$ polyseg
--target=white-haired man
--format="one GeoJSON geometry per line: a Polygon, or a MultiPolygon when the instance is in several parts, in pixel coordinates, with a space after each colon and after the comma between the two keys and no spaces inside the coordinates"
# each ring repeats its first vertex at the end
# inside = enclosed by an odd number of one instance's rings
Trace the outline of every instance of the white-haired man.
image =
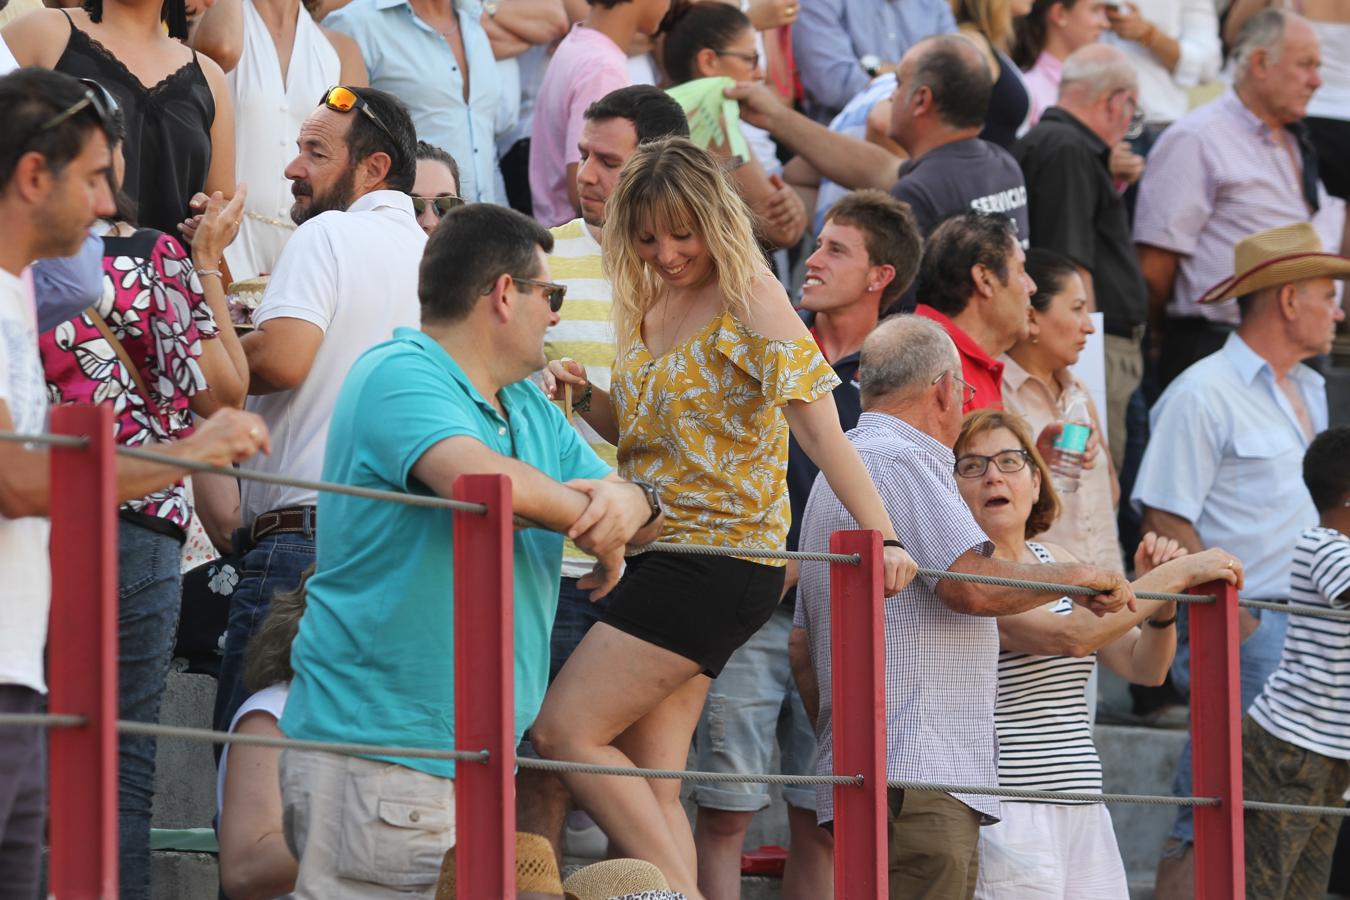
{"type": "Polygon", "coordinates": [[[1149,290],[1150,348],[1159,355],[1159,376],[1164,387],[1192,363],[1220,349],[1240,321],[1235,301],[1201,305],[1201,294],[1230,272],[1234,244],[1256,231],[1297,222],[1313,222],[1326,249],[1339,248],[1344,221],[1342,202],[1330,197],[1318,180],[1316,157],[1302,124],[1310,99],[1320,86],[1321,50],[1316,32],[1303,17],[1283,9],[1266,9],[1246,20],[1232,51],[1236,72],[1233,89],[1170,126],[1153,148],[1139,194],[1133,235],[1149,290]]]}

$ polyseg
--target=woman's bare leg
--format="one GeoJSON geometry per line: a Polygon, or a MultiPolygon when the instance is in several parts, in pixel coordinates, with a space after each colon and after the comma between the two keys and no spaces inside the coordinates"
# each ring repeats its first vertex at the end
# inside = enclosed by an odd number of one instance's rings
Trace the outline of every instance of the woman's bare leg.
{"type": "MultiPolygon", "coordinates": [[[[612,744],[617,737],[700,674],[699,664],[602,623],[592,627],[550,687],[531,732],[536,750],[545,758],[633,768],[635,762],[612,744]]],[[[697,889],[695,870],[689,865],[681,843],[672,833],[666,813],[648,781],[630,777],[600,776],[563,773],[563,779],[579,805],[588,811],[624,855],[648,860],[662,870],[673,889],[684,893],[693,900],[703,900],[697,889]]]]}

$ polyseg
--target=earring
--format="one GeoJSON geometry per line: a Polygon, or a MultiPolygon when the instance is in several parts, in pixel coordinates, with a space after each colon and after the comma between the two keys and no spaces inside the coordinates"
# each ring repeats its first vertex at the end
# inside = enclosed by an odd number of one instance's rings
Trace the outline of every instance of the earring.
{"type": "Polygon", "coordinates": [[[1034,334],[1031,337],[1031,342],[1034,346],[1039,343],[1039,339],[1038,335],[1034,334]]]}

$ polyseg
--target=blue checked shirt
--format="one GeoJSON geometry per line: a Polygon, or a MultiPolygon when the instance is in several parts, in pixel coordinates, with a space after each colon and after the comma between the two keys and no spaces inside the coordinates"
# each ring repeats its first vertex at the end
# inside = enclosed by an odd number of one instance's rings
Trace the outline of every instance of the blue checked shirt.
{"type": "MultiPolygon", "coordinates": [[[[885,637],[886,753],[888,778],[996,787],[998,754],[994,718],[999,640],[995,619],[952,612],[935,594],[935,580],[919,577],[885,602],[885,637]]],[[[907,423],[887,414],[865,412],[849,435],[879,492],[899,537],[920,567],[944,570],[969,550],[990,556],[994,547],[977,524],[955,485],[953,451],[907,423]]],[[[829,568],[827,563],[802,562],[795,625],[806,628],[820,691],[817,773],[832,772],[830,609],[829,568]]],[[[827,552],[831,532],[859,527],[823,478],[818,476],[806,507],[799,550],[827,552]]],[[[994,797],[954,795],[991,823],[1001,815],[999,801],[994,797]]],[[[832,787],[818,787],[818,821],[833,820],[832,787]]]]}

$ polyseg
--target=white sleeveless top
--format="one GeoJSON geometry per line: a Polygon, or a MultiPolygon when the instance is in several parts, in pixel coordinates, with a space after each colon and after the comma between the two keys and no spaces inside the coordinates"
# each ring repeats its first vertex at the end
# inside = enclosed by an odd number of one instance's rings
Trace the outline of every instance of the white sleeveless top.
{"type": "MultiPolygon", "coordinates": [[[[1082,658],[1000,652],[998,664],[998,682],[995,719],[999,748],[999,786],[1004,787],[1097,793],[1102,791],[1102,768],[1093,740],[1085,689],[1095,663],[1095,653],[1082,658]]],[[[1027,545],[1043,564],[1055,562],[1044,546],[1028,540],[1027,545]]],[[[1051,605],[1054,613],[1066,615],[1072,613],[1073,602],[1065,596],[1051,605]]]]}
{"type": "Polygon", "coordinates": [[[1308,105],[1307,116],[1350,121],[1350,23],[1309,21],[1321,44],[1322,65],[1320,71],[1323,84],[1313,95],[1308,105]]]}
{"type": "Polygon", "coordinates": [[[235,104],[236,179],[248,183],[246,210],[238,237],[224,252],[234,280],[244,280],[272,271],[283,247],[294,228],[290,221],[291,183],[282,172],[297,154],[296,141],[301,124],[329,87],[339,83],[341,66],[337,51],[301,4],[289,67],[283,83],[277,51],[267,27],[250,0],[243,0],[243,48],[238,65],[227,77],[235,104]]]}

